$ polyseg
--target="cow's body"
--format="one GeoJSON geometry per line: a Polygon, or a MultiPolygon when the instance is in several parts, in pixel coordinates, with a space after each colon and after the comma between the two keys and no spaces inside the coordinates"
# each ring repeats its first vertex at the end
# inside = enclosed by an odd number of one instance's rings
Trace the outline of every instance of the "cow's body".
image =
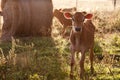
{"type": "Polygon", "coordinates": [[[80,52],[81,52],[80,65],[80,77],[83,78],[84,72],[84,67],[85,53],[88,51],[90,51],[90,55],[91,69],[92,74],[94,69],[93,66],[93,60],[94,54],[93,56],[94,51],[93,53],[94,41],[94,37],[95,27],[92,23],[91,20],[87,20],[85,21],[84,22],[85,18],[89,17],[87,18],[91,17],[91,15],[85,16],[86,14],[81,13],[83,12],[77,12],[73,15],[69,14],[70,13],[64,15],[67,16],[67,17],[72,19],[73,20],[73,24],[70,36],[71,48],[70,46],[71,54],[71,76],[72,78],[74,63],[75,65],[75,52],[79,53],[80,52]]]}
{"type": "Polygon", "coordinates": [[[63,26],[63,32],[62,30],[63,36],[65,34],[66,30],[66,29],[68,26],[72,26],[72,21],[70,19],[66,19],[64,16],[63,12],[62,12],[59,10],[55,9],[54,14],[54,15],[60,22],[63,26]]]}

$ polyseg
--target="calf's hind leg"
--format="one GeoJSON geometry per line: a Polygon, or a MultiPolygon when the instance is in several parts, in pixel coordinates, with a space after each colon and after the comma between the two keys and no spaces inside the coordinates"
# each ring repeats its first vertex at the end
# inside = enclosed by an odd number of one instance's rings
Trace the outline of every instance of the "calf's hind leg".
{"type": "Polygon", "coordinates": [[[93,62],[94,58],[94,52],[92,47],[90,50],[90,60],[91,68],[90,66],[91,70],[92,75],[94,72],[93,62]]]}

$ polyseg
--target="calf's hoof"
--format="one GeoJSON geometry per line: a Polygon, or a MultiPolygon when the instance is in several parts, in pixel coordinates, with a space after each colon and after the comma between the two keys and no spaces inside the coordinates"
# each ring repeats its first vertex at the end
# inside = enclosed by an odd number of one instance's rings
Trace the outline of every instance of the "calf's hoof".
{"type": "Polygon", "coordinates": [[[94,74],[94,69],[95,68],[91,67],[91,74],[94,74]]]}
{"type": "Polygon", "coordinates": [[[82,74],[80,74],[80,80],[84,80],[84,75],[82,74]]]}
{"type": "Polygon", "coordinates": [[[70,73],[70,79],[73,79],[73,74],[70,73]]]}

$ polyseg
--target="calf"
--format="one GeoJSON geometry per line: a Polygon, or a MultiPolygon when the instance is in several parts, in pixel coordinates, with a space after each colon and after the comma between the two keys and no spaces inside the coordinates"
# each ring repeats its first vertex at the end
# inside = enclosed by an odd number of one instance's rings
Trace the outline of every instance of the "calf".
{"type": "Polygon", "coordinates": [[[61,12],[61,9],[57,10],[58,9],[55,9],[53,15],[54,13],[54,15],[60,22],[63,26],[63,30],[62,31],[64,37],[66,30],[66,29],[68,26],[72,26],[72,21],[70,19],[66,19],[64,16],[63,12],[61,12]]]}
{"type": "Polygon", "coordinates": [[[93,63],[94,51],[93,53],[94,43],[94,37],[95,27],[92,23],[90,19],[92,18],[92,14],[85,14],[82,12],[77,12],[73,15],[70,13],[64,13],[65,18],[67,19],[71,19],[73,24],[72,27],[71,33],[70,36],[70,40],[71,44],[70,48],[71,52],[71,68],[70,77],[73,78],[73,70],[75,62],[75,52],[77,53],[81,52],[81,56],[80,60],[79,64],[80,62],[80,78],[83,78],[84,74],[84,67],[85,53],[88,51],[90,51],[90,55],[91,69],[91,73],[93,73],[94,72],[93,63]],[[89,19],[87,20],[85,22],[85,19],[89,19]]]}

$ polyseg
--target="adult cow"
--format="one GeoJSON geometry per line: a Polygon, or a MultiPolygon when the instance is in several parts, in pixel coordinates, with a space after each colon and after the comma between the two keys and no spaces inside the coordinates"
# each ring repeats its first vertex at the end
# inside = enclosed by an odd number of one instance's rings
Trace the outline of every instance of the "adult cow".
{"type": "Polygon", "coordinates": [[[53,14],[53,9],[52,0],[2,0],[1,4],[2,8],[2,13],[4,21],[2,29],[2,33],[1,40],[11,40],[11,37],[21,37],[42,36],[51,36],[51,29],[53,14]]]}
{"type": "Polygon", "coordinates": [[[64,13],[64,15],[67,19],[71,19],[73,24],[70,36],[71,47],[70,45],[71,53],[71,68],[70,77],[73,78],[73,70],[75,62],[75,52],[79,53],[80,52],[81,52],[80,65],[80,77],[83,78],[84,74],[84,67],[85,53],[88,51],[90,51],[90,56],[91,68],[91,72],[92,74],[94,70],[93,65],[93,60],[94,54],[93,50],[94,46],[94,37],[95,27],[91,21],[90,19],[91,19],[92,18],[92,14],[83,14],[83,12],[76,12],[76,13],[72,15],[73,14],[68,13],[64,13]],[[86,20],[84,19],[89,19],[89,20],[84,21],[86,20]]]}

